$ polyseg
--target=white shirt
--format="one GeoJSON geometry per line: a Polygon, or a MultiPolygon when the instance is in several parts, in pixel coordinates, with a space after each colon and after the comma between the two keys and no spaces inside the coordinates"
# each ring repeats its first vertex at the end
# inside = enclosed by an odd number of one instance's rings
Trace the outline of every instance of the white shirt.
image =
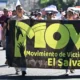
{"type": "Polygon", "coordinates": [[[20,18],[16,16],[12,17],[11,20],[22,20],[29,19],[29,17],[24,15],[20,18]]]}

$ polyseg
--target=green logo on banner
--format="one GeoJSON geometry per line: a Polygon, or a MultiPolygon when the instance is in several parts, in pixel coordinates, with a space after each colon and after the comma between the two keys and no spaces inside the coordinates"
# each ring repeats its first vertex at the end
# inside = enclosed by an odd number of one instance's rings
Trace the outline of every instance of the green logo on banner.
{"type": "Polygon", "coordinates": [[[61,49],[65,47],[68,43],[70,38],[70,36],[72,40],[78,51],[80,47],[80,34],[77,33],[73,25],[71,24],[64,24],[64,25],[59,23],[55,23],[50,25],[51,26],[46,27],[46,23],[45,22],[41,23],[38,23],[34,25],[31,27],[27,24],[26,23],[17,21],[16,24],[16,26],[19,28],[16,28],[16,30],[15,37],[18,33],[19,34],[21,35],[17,36],[17,38],[15,38],[15,55],[16,57],[20,57],[21,56],[20,54],[20,50],[19,50],[21,45],[23,45],[25,49],[24,49],[23,53],[25,53],[26,47],[26,43],[27,43],[26,39],[26,35],[29,39],[32,39],[34,36],[34,46],[31,47],[38,48],[46,48],[46,43],[50,48],[55,49],[61,49]]]}

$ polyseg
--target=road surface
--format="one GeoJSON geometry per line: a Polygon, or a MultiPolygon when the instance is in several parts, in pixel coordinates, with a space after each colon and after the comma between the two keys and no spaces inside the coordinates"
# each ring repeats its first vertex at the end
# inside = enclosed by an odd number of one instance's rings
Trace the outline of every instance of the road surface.
{"type": "MultiPolygon", "coordinates": [[[[55,69],[45,69],[31,68],[27,68],[26,73],[27,71],[26,78],[23,79],[25,80],[27,78],[32,78],[33,76],[34,80],[40,80],[35,78],[44,78],[46,76],[47,79],[42,79],[45,80],[54,80],[48,78],[55,78],[53,79],[56,80],[59,80],[56,78],[60,78],[59,79],[61,78],[61,79],[62,80],[62,78],[64,78],[66,79],[64,80],[80,80],[79,76],[80,78],[80,70],[78,69],[77,71],[77,68],[73,74],[70,73],[69,76],[65,76],[65,70],[55,69]],[[77,76],[78,79],[76,79],[77,76]]],[[[19,79],[20,80],[21,79],[23,78],[20,78],[21,74],[21,73],[20,71],[19,75],[15,75],[15,71],[14,67],[9,67],[6,65],[5,64],[6,59],[5,58],[5,50],[2,50],[2,47],[0,47],[0,80],[4,80],[3,79],[7,80],[11,79],[10,80],[13,78],[14,80],[19,80],[17,79],[18,77],[19,79]],[[15,77],[16,79],[14,79],[15,77]]]]}

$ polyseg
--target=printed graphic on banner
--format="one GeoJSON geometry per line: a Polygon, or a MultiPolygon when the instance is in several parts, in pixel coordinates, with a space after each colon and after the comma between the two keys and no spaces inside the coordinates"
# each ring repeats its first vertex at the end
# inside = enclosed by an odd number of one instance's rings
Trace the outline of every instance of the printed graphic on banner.
{"type": "MultiPolygon", "coordinates": [[[[50,68],[63,69],[72,68],[76,69],[80,68],[80,28],[80,21],[45,21],[25,20],[23,21],[15,21],[15,26],[13,30],[14,30],[15,34],[13,33],[12,33],[12,29],[10,27],[10,33],[11,33],[14,35],[13,43],[11,43],[14,48],[13,55],[14,55],[12,59],[12,63],[16,64],[11,66],[23,67],[40,68],[50,68]]],[[[11,34],[10,35],[11,37],[11,34]]]]}

